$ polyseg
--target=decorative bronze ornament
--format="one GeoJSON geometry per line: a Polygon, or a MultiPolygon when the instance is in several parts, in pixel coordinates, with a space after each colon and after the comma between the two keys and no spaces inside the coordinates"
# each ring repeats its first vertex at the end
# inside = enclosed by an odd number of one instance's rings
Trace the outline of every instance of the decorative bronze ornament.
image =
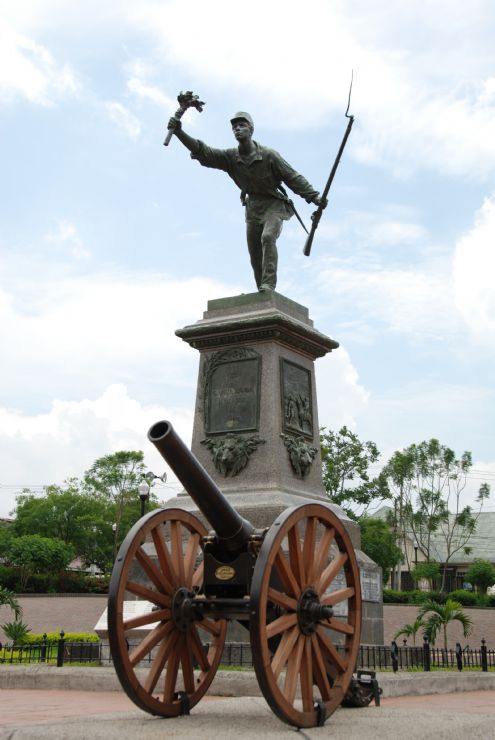
{"type": "Polygon", "coordinates": [[[280,434],[288,451],[291,465],[296,476],[302,479],[306,476],[316,455],[318,450],[315,446],[311,445],[301,436],[294,437],[289,435],[280,434]]]}
{"type": "Polygon", "coordinates": [[[258,444],[264,444],[266,441],[256,436],[243,437],[230,433],[223,437],[209,438],[201,441],[212,453],[213,462],[217,471],[226,476],[236,477],[248,464],[250,456],[257,448],[258,444]]]}

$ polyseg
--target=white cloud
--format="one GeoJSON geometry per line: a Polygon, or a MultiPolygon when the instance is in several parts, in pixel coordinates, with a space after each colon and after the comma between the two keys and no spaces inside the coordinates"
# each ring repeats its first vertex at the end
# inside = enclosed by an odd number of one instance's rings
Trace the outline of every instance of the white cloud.
{"type": "Polygon", "coordinates": [[[194,397],[197,354],[173,334],[177,328],[197,320],[205,309],[209,296],[231,294],[229,287],[204,278],[175,279],[163,274],[125,273],[110,270],[78,276],[68,276],[59,268],[32,264],[32,273],[4,278],[5,287],[0,292],[0,344],[7,349],[2,360],[2,386],[0,390],[0,405],[21,409],[45,407],[53,398],[68,399],[84,394],[97,395],[105,386],[118,382],[126,384],[134,396],[152,401],[166,393],[166,387],[173,387],[175,398],[194,397]]]}
{"type": "Polygon", "coordinates": [[[47,412],[31,416],[0,408],[0,467],[2,471],[2,495],[0,501],[0,515],[5,516],[13,508],[15,495],[25,486],[39,487],[53,483],[61,483],[69,477],[80,477],[98,457],[123,449],[144,450],[146,464],[160,476],[167,468],[170,484],[155,491],[160,498],[168,498],[181,488],[159,454],[148,441],[146,435],[150,425],[163,418],[171,419],[178,434],[189,444],[192,430],[192,412],[170,403],[144,405],[132,398],[123,384],[113,384],[104,389],[98,398],[73,401],[55,400],[47,412]]]}
{"type": "Polygon", "coordinates": [[[0,19],[0,102],[11,103],[20,97],[37,104],[48,105],[60,97],[77,91],[79,84],[74,72],[68,64],[59,65],[49,50],[44,46],[17,32],[6,22],[0,19]]]}
{"type": "Polygon", "coordinates": [[[356,428],[358,418],[367,406],[370,394],[360,382],[357,371],[353,365],[348,353],[342,346],[338,349],[317,361],[315,367],[318,402],[319,424],[330,429],[338,429],[345,425],[351,428],[356,428]]]}
{"type": "Polygon", "coordinates": [[[258,117],[263,124],[297,127],[322,124],[338,111],[344,111],[351,68],[355,70],[352,110],[358,115],[351,151],[363,162],[380,163],[392,168],[398,176],[408,175],[419,166],[455,173],[485,176],[495,167],[495,101],[492,94],[493,65],[492,40],[486,31],[494,12],[487,3],[478,3],[476,10],[461,2],[445,5],[365,3],[351,4],[316,0],[304,11],[296,0],[268,3],[256,0],[250,4],[250,13],[240,26],[228,0],[217,1],[213,18],[210,6],[199,1],[193,6],[174,0],[165,5],[150,0],[128,11],[132,20],[161,41],[165,57],[204,84],[240,90],[239,107],[248,103],[262,109],[258,117]],[[246,57],[245,49],[256,39],[256,53],[246,57]],[[187,42],[176,29],[187,27],[187,42]],[[456,30],[463,40],[456,39],[456,30]]]}
{"type": "Polygon", "coordinates": [[[495,294],[494,287],[495,265],[495,195],[485,199],[482,206],[476,214],[473,228],[457,241],[453,271],[456,305],[466,323],[477,339],[492,346],[495,335],[495,294]]]}
{"type": "MultiPolygon", "coordinates": [[[[403,177],[422,167],[453,174],[487,178],[495,167],[495,106],[492,33],[495,10],[490,0],[467,4],[461,0],[404,2],[393,4],[380,0],[370,3],[357,0],[350,5],[336,0],[315,0],[303,8],[298,0],[251,0],[250,12],[241,25],[228,0],[215,0],[214,9],[201,0],[184,3],[180,0],[142,0],[139,4],[125,0],[117,5],[89,0],[76,10],[64,0],[46,0],[42,3],[25,1],[5,10],[11,21],[29,32],[41,32],[54,24],[77,40],[77,34],[90,33],[97,43],[110,34],[142,36],[150,51],[147,60],[129,76],[129,91],[169,109],[173,101],[148,77],[148,67],[164,71],[165,88],[169,89],[171,76],[195,82],[202,90],[229,91],[229,101],[237,96],[239,108],[249,104],[258,111],[257,120],[265,125],[305,128],[324,125],[345,110],[351,69],[355,70],[352,110],[357,115],[349,153],[363,162],[380,164],[403,177]],[[255,43],[256,53],[245,54],[255,43]]],[[[126,120],[126,110],[115,108],[113,113],[133,136],[138,136],[135,119],[126,120]]],[[[36,82],[26,82],[25,89],[36,89],[36,82]]]]}
{"type": "Polygon", "coordinates": [[[58,222],[56,231],[48,233],[44,238],[47,242],[61,245],[68,248],[71,254],[77,259],[86,259],[92,255],[83,240],[78,234],[76,226],[72,223],[64,220],[58,222]]]}
{"type": "Polygon", "coordinates": [[[141,124],[138,118],[121,103],[116,101],[107,101],[104,105],[105,109],[110,120],[114,123],[132,140],[137,140],[141,134],[141,124]]]}

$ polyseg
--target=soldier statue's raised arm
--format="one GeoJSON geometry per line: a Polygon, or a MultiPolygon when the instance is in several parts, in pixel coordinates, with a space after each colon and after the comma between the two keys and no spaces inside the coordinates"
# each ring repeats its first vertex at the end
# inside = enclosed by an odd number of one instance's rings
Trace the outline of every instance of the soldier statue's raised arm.
{"type": "Polygon", "coordinates": [[[294,170],[276,151],[262,146],[253,140],[254,123],[250,113],[238,112],[231,119],[233,133],[238,144],[236,148],[226,149],[211,148],[186,133],[176,116],[169,120],[168,127],[191,153],[191,157],[204,166],[225,171],[241,190],[241,201],[245,207],[248,249],[258,291],[272,291],[276,288],[278,255],[276,242],[282,230],[283,222],[294,216],[294,208],[282,186],[282,182],[308,202],[324,207],[326,203],[308,181],[294,170]]]}

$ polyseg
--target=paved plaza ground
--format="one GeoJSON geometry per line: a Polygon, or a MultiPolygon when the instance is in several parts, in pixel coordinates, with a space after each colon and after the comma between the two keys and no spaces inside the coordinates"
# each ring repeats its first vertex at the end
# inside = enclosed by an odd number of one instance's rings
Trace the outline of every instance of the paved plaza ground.
{"type": "Polygon", "coordinates": [[[432,738],[436,740],[479,739],[488,740],[495,736],[495,691],[485,691],[411,697],[384,698],[380,707],[371,706],[365,709],[338,709],[324,727],[300,731],[285,725],[272,714],[264,700],[257,697],[232,698],[206,697],[193,709],[190,716],[174,719],[155,718],[140,711],[122,694],[111,692],[60,691],[6,689],[0,693],[0,739],[5,740],[25,740],[39,738],[78,740],[121,739],[178,738],[200,738],[220,740],[266,738],[330,738],[334,740],[392,739],[417,740],[432,738]]]}

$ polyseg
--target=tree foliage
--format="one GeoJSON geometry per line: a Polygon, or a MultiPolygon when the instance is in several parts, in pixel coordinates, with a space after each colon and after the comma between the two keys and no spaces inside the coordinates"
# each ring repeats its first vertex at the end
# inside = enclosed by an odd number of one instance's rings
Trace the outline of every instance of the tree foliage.
{"type": "MultiPolygon", "coordinates": [[[[143,453],[138,451],[121,451],[98,459],[86,473],[82,481],[72,478],[65,482],[63,486],[53,485],[45,487],[43,496],[36,495],[27,488],[16,499],[16,518],[9,535],[5,534],[5,540],[26,535],[38,535],[59,540],[71,546],[87,567],[94,564],[104,573],[111,569],[116,551],[130,528],[140,516],[140,502],[137,489],[146,469],[143,463],[143,453]]],[[[157,508],[159,499],[151,491],[148,508],[157,508]]],[[[2,534],[0,530],[0,556],[2,553],[2,534]]]]}
{"type": "Polygon", "coordinates": [[[0,587],[0,606],[8,606],[14,613],[15,619],[18,620],[22,615],[22,609],[14,592],[1,586],[0,587]]]}
{"type": "Polygon", "coordinates": [[[21,588],[25,587],[27,580],[31,574],[36,573],[58,572],[65,569],[74,556],[75,552],[73,547],[60,540],[34,535],[24,535],[12,539],[7,554],[7,558],[10,564],[19,569],[21,588]]]}
{"type": "Polygon", "coordinates": [[[394,634],[394,640],[400,637],[404,637],[407,638],[412,637],[414,646],[416,643],[416,636],[419,631],[424,628],[425,625],[422,617],[418,616],[414,622],[406,624],[399,630],[394,634]]]}
{"type": "Polygon", "coordinates": [[[394,536],[386,522],[382,520],[368,517],[362,517],[359,521],[361,529],[361,547],[364,552],[382,568],[384,584],[387,582],[390,571],[402,558],[402,553],[399,547],[396,545],[394,536]]]}
{"type": "MultiPolygon", "coordinates": [[[[472,454],[467,451],[457,458],[455,452],[434,438],[417,444],[413,444],[401,451],[395,453],[384,468],[383,473],[391,492],[394,506],[393,525],[403,549],[407,554],[406,538],[413,538],[429,560],[433,559],[432,545],[434,536],[440,537],[445,547],[444,566],[460,551],[469,551],[468,544],[476,528],[477,520],[483,505],[490,493],[490,487],[485,483],[480,486],[477,502],[479,507],[475,513],[471,506],[462,506],[462,496],[472,464],[472,454]]],[[[445,567],[441,590],[444,591],[445,567]]],[[[412,564],[407,563],[408,571],[412,564]]]]}
{"type": "Polygon", "coordinates": [[[439,563],[434,561],[424,561],[426,562],[421,562],[416,565],[411,572],[411,577],[415,583],[424,580],[428,581],[430,589],[432,589],[433,581],[439,578],[441,574],[439,563]]]}
{"type": "Polygon", "coordinates": [[[380,454],[375,443],[371,441],[362,442],[358,436],[344,426],[337,432],[323,429],[320,437],[324,487],[331,501],[341,506],[351,518],[355,519],[364,514],[373,500],[388,498],[389,494],[385,479],[381,475],[374,477],[370,474],[369,468],[378,461],[380,454]]]}
{"type": "Polygon", "coordinates": [[[448,627],[453,621],[457,621],[461,623],[464,637],[468,637],[472,630],[472,620],[464,611],[461,604],[454,600],[448,599],[444,604],[440,604],[432,600],[425,601],[418,611],[418,617],[424,621],[424,626],[425,634],[431,643],[435,644],[436,639],[439,632],[443,632],[444,649],[447,650],[448,646],[448,627]]]}
{"type": "Polygon", "coordinates": [[[468,569],[465,575],[465,581],[473,585],[482,592],[486,592],[487,588],[495,584],[495,568],[491,562],[489,561],[477,558],[474,561],[468,569]]]}

